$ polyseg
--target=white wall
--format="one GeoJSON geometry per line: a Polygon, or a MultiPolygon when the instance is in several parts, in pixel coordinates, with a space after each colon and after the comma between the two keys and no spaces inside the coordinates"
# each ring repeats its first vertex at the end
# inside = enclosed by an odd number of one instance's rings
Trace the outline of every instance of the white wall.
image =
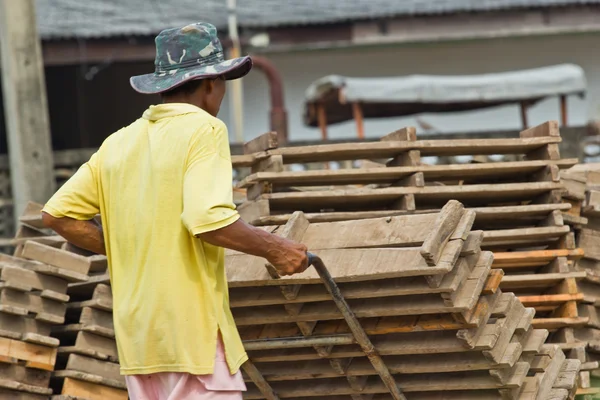
{"type": "MultiPolygon", "coordinates": [[[[291,140],[320,139],[320,130],[303,126],[302,117],[305,90],[314,80],[329,74],[363,77],[410,75],[415,73],[449,75],[489,73],[531,68],[568,62],[577,64],[584,68],[588,81],[588,97],[582,100],[571,96],[568,101],[569,125],[582,125],[592,118],[600,118],[600,35],[587,34],[555,37],[521,38],[367,49],[337,50],[268,55],[282,74],[285,82],[285,99],[289,117],[289,132],[291,140]]],[[[516,105],[471,112],[440,114],[424,114],[419,117],[442,132],[472,131],[498,129],[517,129],[521,127],[519,110],[516,105]]],[[[267,131],[269,126],[268,116],[269,102],[267,81],[260,71],[253,71],[244,81],[244,128],[245,141],[267,131]]],[[[365,129],[367,136],[380,136],[407,125],[419,126],[413,117],[388,119],[366,120],[365,129]]],[[[558,99],[554,98],[539,103],[529,110],[529,124],[533,125],[552,119],[560,119],[558,99]]],[[[354,124],[350,122],[331,126],[328,133],[331,138],[355,137],[356,133],[354,124]]],[[[228,102],[220,116],[230,127],[230,135],[233,140],[233,127],[228,118],[228,102]]]]}

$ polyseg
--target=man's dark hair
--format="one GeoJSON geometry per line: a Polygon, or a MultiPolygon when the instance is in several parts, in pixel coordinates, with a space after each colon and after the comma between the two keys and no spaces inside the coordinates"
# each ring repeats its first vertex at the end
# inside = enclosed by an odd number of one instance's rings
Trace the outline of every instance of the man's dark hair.
{"type": "Polygon", "coordinates": [[[161,98],[163,98],[182,94],[189,95],[196,91],[202,84],[203,80],[198,78],[197,80],[193,80],[189,81],[182,85],[174,88],[165,92],[161,93],[161,98]]]}

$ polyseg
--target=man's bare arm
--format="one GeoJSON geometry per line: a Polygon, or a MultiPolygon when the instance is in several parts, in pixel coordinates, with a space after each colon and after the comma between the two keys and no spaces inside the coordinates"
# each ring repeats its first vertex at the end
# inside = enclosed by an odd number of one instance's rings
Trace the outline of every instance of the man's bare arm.
{"type": "Polygon", "coordinates": [[[45,226],[52,229],[68,241],[76,246],[98,254],[106,254],[104,239],[103,235],[102,226],[94,220],[90,220],[82,221],[67,217],[60,218],[56,218],[47,213],[42,212],[42,220],[45,226]]]}
{"type": "Polygon", "coordinates": [[[214,231],[208,232],[198,235],[201,240],[216,246],[222,247],[265,258],[277,269],[280,275],[290,275],[296,273],[303,272],[308,266],[307,249],[305,245],[296,243],[249,225],[240,219],[234,223],[226,227],[214,231]]]}

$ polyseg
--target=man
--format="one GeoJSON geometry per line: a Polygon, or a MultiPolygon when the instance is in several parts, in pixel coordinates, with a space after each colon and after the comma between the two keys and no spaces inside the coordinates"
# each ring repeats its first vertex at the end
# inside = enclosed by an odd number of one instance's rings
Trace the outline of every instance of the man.
{"type": "Polygon", "coordinates": [[[225,93],[225,81],[246,76],[253,63],[249,56],[225,61],[215,27],[206,23],[196,23],[181,28],[162,31],[156,38],[157,53],[154,73],[130,78],[132,87],[140,93],[160,93],[164,103],[147,109],[141,118],[107,138],[100,148],[48,202],[43,209],[43,222],[75,245],[108,256],[113,296],[115,330],[121,366],[132,400],[240,399],[245,386],[239,370],[247,358],[229,307],[223,247],[266,258],[283,275],[303,272],[308,266],[306,247],[265,232],[241,222],[232,200],[232,170],[227,130],[223,122],[216,118],[225,93]],[[102,226],[94,222],[93,217],[101,213],[102,226]]]}

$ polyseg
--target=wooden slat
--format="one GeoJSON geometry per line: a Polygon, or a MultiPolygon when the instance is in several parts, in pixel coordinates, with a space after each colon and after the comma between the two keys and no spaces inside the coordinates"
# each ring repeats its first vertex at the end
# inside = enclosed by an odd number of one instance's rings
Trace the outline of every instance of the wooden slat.
{"type": "Polygon", "coordinates": [[[586,276],[585,272],[571,272],[567,273],[532,274],[514,275],[504,276],[500,285],[500,287],[504,290],[523,288],[544,288],[553,286],[567,278],[581,279],[586,276]]]}
{"type": "Polygon", "coordinates": [[[558,161],[546,160],[470,164],[438,165],[427,165],[400,167],[353,169],[329,170],[292,171],[278,172],[260,172],[250,175],[241,181],[237,186],[244,188],[249,187],[259,182],[268,182],[275,185],[304,186],[359,184],[391,184],[399,180],[419,172],[423,173],[426,181],[435,180],[463,180],[475,182],[489,182],[504,178],[523,179],[549,165],[556,165],[562,168],[567,168],[577,163],[577,159],[563,159],[558,161]]]}
{"type": "MultiPolygon", "coordinates": [[[[399,277],[444,274],[453,269],[454,265],[448,265],[428,266],[421,256],[419,248],[401,248],[397,249],[358,249],[324,250],[318,252],[319,257],[324,260],[336,282],[346,282],[366,280],[395,278],[399,277]]],[[[260,258],[247,255],[232,255],[225,259],[227,276],[230,287],[264,285],[304,284],[319,283],[320,279],[315,271],[310,268],[303,273],[274,280],[265,268],[265,261],[260,258]]]]}
{"type": "Polygon", "coordinates": [[[24,246],[22,255],[23,257],[51,265],[60,268],[83,274],[88,274],[90,267],[90,261],[88,257],[84,257],[77,254],[66,251],[32,241],[27,241],[24,246]]]}
{"type": "MultiPolygon", "coordinates": [[[[405,151],[412,150],[420,150],[422,156],[507,154],[523,154],[542,147],[547,144],[558,143],[562,140],[558,137],[541,137],[543,138],[520,139],[476,139],[399,141],[329,144],[309,146],[281,148],[268,151],[273,155],[282,155],[285,163],[300,163],[370,158],[375,159],[393,157],[405,151]]],[[[235,158],[236,164],[241,166],[242,159],[235,158]]]]}
{"type": "Polygon", "coordinates": [[[494,259],[493,268],[509,268],[514,265],[517,266],[543,266],[560,257],[566,257],[572,260],[576,260],[582,257],[584,253],[582,249],[578,248],[573,250],[566,249],[546,250],[523,251],[513,252],[494,252],[494,259]]]}
{"type": "Polygon", "coordinates": [[[413,194],[417,203],[424,202],[444,202],[453,199],[463,202],[481,203],[519,201],[530,199],[553,190],[561,189],[561,184],[552,182],[533,182],[527,183],[483,185],[410,187],[396,187],[371,189],[334,190],[263,194],[260,198],[269,200],[271,210],[278,209],[293,209],[310,211],[316,208],[335,207],[350,207],[367,206],[372,207],[392,202],[405,195],[413,194]]]}
{"type": "Polygon", "coordinates": [[[56,361],[57,349],[28,343],[24,342],[0,337],[0,357],[5,357],[9,359],[13,359],[26,361],[26,365],[35,368],[51,371],[53,370],[56,361]]]}
{"type": "Polygon", "coordinates": [[[64,378],[64,382],[61,394],[71,396],[77,398],[83,398],[89,400],[127,400],[128,396],[127,391],[84,381],[70,378],[64,378]]]}

